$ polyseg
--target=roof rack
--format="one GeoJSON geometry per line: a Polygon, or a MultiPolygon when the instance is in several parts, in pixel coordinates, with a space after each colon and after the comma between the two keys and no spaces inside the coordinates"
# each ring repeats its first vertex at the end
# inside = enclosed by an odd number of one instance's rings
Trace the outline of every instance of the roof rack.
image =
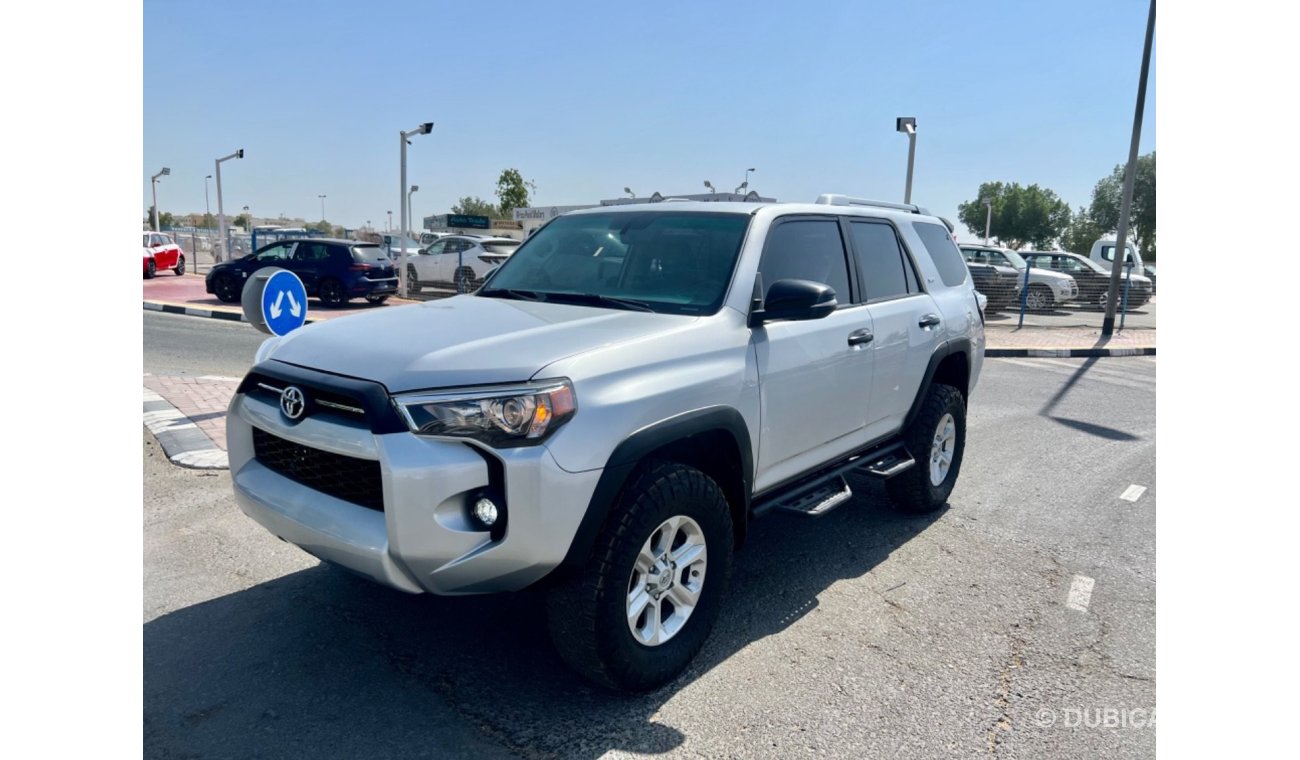
{"type": "Polygon", "coordinates": [[[858,198],[840,194],[821,194],[814,203],[824,205],[849,206],[864,206],[894,209],[922,215],[930,215],[928,210],[913,204],[904,204],[858,198]]]}

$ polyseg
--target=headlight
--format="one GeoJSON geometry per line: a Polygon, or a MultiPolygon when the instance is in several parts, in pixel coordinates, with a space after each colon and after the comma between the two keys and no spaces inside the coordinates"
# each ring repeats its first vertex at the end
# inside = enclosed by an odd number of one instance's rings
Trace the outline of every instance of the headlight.
{"type": "Polygon", "coordinates": [[[463,389],[396,396],[393,400],[412,432],[422,435],[471,438],[493,446],[502,447],[533,445],[542,441],[568,420],[576,411],[576,402],[571,384],[568,380],[556,379],[516,385],[463,389]]]}

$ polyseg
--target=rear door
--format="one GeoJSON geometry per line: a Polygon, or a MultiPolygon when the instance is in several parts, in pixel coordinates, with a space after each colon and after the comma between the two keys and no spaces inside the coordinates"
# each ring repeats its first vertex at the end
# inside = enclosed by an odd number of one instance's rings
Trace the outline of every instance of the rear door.
{"type": "MultiPolygon", "coordinates": [[[[284,266],[295,273],[303,282],[306,292],[310,295],[317,295],[320,282],[325,277],[330,275],[330,247],[328,243],[313,241],[300,241],[297,245],[290,260],[284,266]]],[[[332,275],[340,281],[344,280],[342,274],[337,272],[332,275]]]]}
{"type": "Polygon", "coordinates": [[[889,432],[900,428],[920,386],[930,357],[938,344],[938,334],[931,323],[939,311],[933,299],[921,286],[912,257],[900,241],[896,228],[886,220],[851,219],[849,223],[851,244],[860,286],[874,325],[872,381],[867,420],[874,433],[889,432]]]}
{"type": "Polygon", "coordinates": [[[761,422],[759,456],[755,480],[756,491],[768,488],[863,445],[872,376],[873,351],[863,337],[872,329],[872,317],[865,305],[857,303],[841,224],[836,216],[809,215],[778,218],[768,232],[758,274],[764,291],[779,279],[802,279],[827,284],[835,290],[840,305],[834,314],[819,320],[769,322],[753,329],[752,338],[760,384],[761,422]]]}

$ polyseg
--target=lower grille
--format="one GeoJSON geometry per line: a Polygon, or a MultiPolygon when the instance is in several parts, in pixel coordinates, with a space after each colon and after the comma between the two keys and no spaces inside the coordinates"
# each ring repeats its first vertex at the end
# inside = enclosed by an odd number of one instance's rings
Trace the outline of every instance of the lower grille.
{"type": "Polygon", "coordinates": [[[374,510],[383,511],[383,496],[380,466],[378,462],[340,455],[294,443],[257,428],[253,428],[254,457],[265,467],[299,483],[336,498],[374,510]]]}

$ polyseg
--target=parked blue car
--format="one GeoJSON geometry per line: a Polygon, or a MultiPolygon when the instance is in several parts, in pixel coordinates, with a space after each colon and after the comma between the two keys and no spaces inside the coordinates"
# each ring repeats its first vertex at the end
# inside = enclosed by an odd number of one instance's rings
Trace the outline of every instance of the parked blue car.
{"type": "Polygon", "coordinates": [[[397,291],[397,276],[392,262],[378,245],[351,240],[322,238],[304,238],[273,242],[239,259],[215,265],[206,276],[206,291],[226,303],[239,302],[246,279],[261,268],[275,266],[294,272],[302,281],[309,297],[318,297],[324,306],[339,307],[352,298],[364,297],[373,304],[381,304],[397,291]]]}

